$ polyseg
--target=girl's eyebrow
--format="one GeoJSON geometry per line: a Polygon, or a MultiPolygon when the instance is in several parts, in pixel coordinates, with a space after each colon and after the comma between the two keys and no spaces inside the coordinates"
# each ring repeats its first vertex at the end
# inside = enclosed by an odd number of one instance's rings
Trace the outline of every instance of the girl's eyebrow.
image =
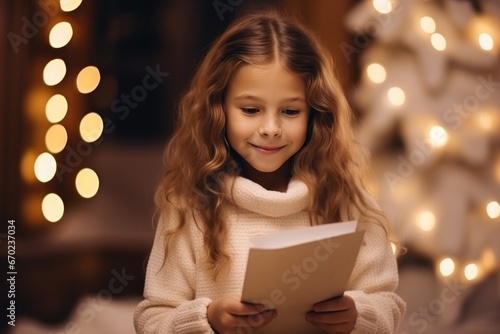
{"type": "MultiPolygon", "coordinates": [[[[260,98],[255,96],[243,94],[244,95],[242,95],[235,97],[235,100],[247,100],[258,101],[262,101],[264,100],[260,98]]],[[[305,102],[305,99],[301,97],[290,97],[292,98],[287,98],[281,101],[284,102],[293,102],[297,101],[301,102],[305,102]]]]}

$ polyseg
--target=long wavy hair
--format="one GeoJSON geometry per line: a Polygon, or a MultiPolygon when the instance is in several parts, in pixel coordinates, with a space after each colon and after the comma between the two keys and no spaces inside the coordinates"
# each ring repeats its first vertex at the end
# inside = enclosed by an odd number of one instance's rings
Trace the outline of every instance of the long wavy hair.
{"type": "Polygon", "coordinates": [[[311,111],[306,141],[303,147],[293,158],[292,174],[309,186],[310,200],[307,208],[312,225],[329,223],[350,219],[361,219],[379,224],[388,232],[389,224],[384,215],[367,199],[364,178],[366,152],[356,143],[353,127],[353,114],[336,77],[331,56],[312,33],[293,19],[271,11],[249,14],[236,20],[211,46],[196,72],[190,87],[179,103],[177,125],[166,147],[165,154],[166,172],[155,196],[158,211],[175,208],[181,213],[181,222],[167,231],[167,252],[169,241],[189,222],[193,220],[203,232],[208,264],[213,269],[216,276],[229,260],[229,256],[225,249],[227,237],[227,226],[222,215],[224,204],[230,201],[230,195],[223,191],[224,175],[238,173],[237,158],[225,139],[226,118],[224,108],[225,93],[232,76],[242,64],[258,65],[267,64],[277,61],[287,69],[303,78],[306,88],[306,99],[311,111]]]}

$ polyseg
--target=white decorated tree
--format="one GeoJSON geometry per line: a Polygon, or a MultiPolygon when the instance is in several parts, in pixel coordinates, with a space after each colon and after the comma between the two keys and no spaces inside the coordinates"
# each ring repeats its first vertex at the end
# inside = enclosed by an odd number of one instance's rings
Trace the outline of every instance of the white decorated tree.
{"type": "Polygon", "coordinates": [[[355,108],[360,112],[358,139],[371,150],[373,167],[373,185],[382,208],[393,221],[394,231],[404,245],[425,255],[435,263],[435,279],[442,284],[454,279],[469,287],[477,284],[497,268],[500,257],[500,44],[500,1],[484,1],[364,0],[353,8],[346,20],[348,28],[355,33],[352,43],[340,45],[346,57],[359,55],[360,77],[353,98],[355,108]]]}

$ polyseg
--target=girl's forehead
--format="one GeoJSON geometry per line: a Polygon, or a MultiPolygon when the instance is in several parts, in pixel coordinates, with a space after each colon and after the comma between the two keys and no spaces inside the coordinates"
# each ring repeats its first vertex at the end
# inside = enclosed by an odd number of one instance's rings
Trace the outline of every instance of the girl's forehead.
{"type": "Polygon", "coordinates": [[[305,100],[305,84],[303,78],[298,75],[287,70],[280,63],[273,63],[265,65],[243,65],[237,69],[229,83],[228,88],[228,98],[239,100],[245,99],[247,100],[262,101],[305,100]]]}
{"type": "Polygon", "coordinates": [[[303,94],[305,93],[305,85],[302,77],[290,71],[278,62],[272,62],[274,63],[256,65],[250,64],[246,64],[239,66],[229,82],[229,90],[232,91],[239,90],[237,91],[247,90],[251,91],[268,92],[290,91],[303,94]]]}

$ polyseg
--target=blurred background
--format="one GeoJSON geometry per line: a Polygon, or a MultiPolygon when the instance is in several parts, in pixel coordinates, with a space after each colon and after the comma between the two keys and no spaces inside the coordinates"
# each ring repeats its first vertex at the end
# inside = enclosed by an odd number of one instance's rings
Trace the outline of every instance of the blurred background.
{"type": "Polygon", "coordinates": [[[144,1],[50,0],[24,1],[4,0],[0,2],[0,33],[3,37],[0,52],[0,216],[4,227],[0,232],[0,243],[3,274],[2,307],[5,311],[15,299],[15,327],[9,325],[11,309],[0,323],[1,332],[20,334],[63,333],[134,333],[132,322],[133,309],[141,299],[146,264],[153,237],[153,192],[162,174],[162,150],[173,126],[175,105],[210,43],[240,14],[263,7],[277,7],[298,16],[322,38],[332,55],[341,81],[356,115],[359,141],[371,151],[371,185],[383,210],[392,220],[394,233],[408,251],[399,258],[400,284],[398,291],[409,305],[399,333],[500,333],[500,150],[500,2],[493,0],[335,0],[152,0],[144,1]]]}

